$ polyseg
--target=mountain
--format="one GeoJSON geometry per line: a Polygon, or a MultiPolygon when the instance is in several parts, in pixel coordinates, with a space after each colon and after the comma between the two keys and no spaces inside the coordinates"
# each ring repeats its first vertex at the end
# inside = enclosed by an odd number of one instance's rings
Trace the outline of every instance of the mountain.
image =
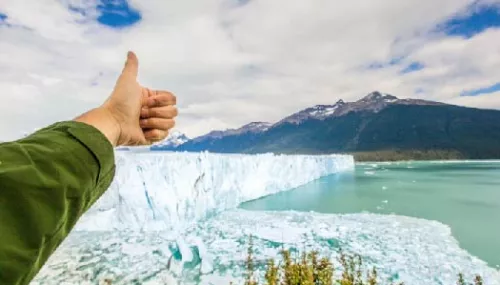
{"type": "Polygon", "coordinates": [[[223,131],[213,131],[205,135],[193,139],[193,141],[199,142],[203,141],[207,139],[218,139],[229,136],[246,134],[249,133],[255,134],[256,133],[260,133],[265,131],[273,124],[265,122],[253,122],[236,129],[230,129],[223,131]]]}
{"type": "Polygon", "coordinates": [[[306,154],[333,153],[353,153],[359,160],[428,159],[466,158],[475,159],[500,158],[500,111],[479,109],[456,106],[437,102],[415,99],[399,99],[392,95],[373,92],[356,102],[345,102],[341,100],[332,105],[318,105],[295,113],[272,125],[267,124],[256,131],[241,131],[250,129],[248,124],[239,129],[220,132],[214,132],[187,142],[174,149],[182,151],[198,151],[207,150],[213,152],[234,153],[238,152],[251,153],[260,153],[264,152],[306,154]]]}
{"type": "Polygon", "coordinates": [[[316,119],[320,120],[331,116],[335,116],[346,104],[343,100],[339,100],[338,102],[333,105],[317,105],[313,107],[306,109],[291,115],[278,122],[276,125],[284,124],[289,123],[294,124],[298,124],[306,120],[312,119],[316,119]]]}
{"type": "Polygon", "coordinates": [[[189,141],[189,138],[184,134],[178,131],[172,131],[165,139],[151,146],[151,149],[174,149],[180,145],[181,145],[189,141]]]}
{"type": "Polygon", "coordinates": [[[350,112],[357,112],[366,111],[375,113],[391,105],[399,104],[400,105],[444,105],[446,104],[430,101],[411,99],[398,99],[397,97],[387,94],[383,94],[377,91],[376,91],[369,94],[360,100],[355,102],[347,103],[342,100],[342,99],[333,105],[319,105],[306,109],[287,117],[276,124],[275,126],[286,123],[300,124],[301,122],[312,119],[323,120],[333,117],[339,117],[347,114],[350,112]]]}
{"type": "Polygon", "coordinates": [[[217,152],[240,152],[241,150],[251,146],[255,143],[260,134],[266,132],[272,124],[265,122],[253,122],[236,129],[230,129],[223,131],[213,131],[205,135],[193,139],[179,146],[176,150],[198,151],[209,150],[217,150],[217,152]],[[224,145],[221,147],[218,145],[224,145]]]}

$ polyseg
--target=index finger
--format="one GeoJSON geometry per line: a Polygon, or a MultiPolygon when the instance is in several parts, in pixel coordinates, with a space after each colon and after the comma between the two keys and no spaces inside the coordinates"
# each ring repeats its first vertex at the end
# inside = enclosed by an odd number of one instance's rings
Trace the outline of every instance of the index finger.
{"type": "Polygon", "coordinates": [[[176,96],[171,93],[172,92],[164,91],[155,91],[154,94],[147,99],[147,106],[150,107],[160,107],[174,105],[176,104],[176,96]]]}

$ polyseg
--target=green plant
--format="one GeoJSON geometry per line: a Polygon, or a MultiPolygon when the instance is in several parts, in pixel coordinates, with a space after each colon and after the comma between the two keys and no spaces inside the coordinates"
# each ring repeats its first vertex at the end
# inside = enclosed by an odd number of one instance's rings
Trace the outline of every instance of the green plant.
{"type": "Polygon", "coordinates": [[[483,281],[481,276],[477,275],[475,278],[474,283],[476,285],[483,285],[483,281]]]}
{"type": "Polygon", "coordinates": [[[463,274],[461,273],[459,273],[457,284],[458,285],[466,285],[463,274]]]}
{"type": "Polygon", "coordinates": [[[254,278],[254,274],[255,268],[254,270],[253,255],[253,242],[251,234],[249,237],[249,245],[247,251],[247,257],[246,264],[247,274],[246,278],[245,285],[258,285],[256,281],[252,278],[254,278]]]}
{"type": "MultiPolygon", "coordinates": [[[[379,280],[378,272],[374,266],[371,270],[365,271],[363,261],[361,255],[348,255],[341,251],[337,260],[342,270],[340,279],[335,279],[334,269],[334,265],[328,257],[320,257],[318,251],[303,252],[299,258],[293,258],[289,250],[282,249],[280,253],[282,259],[280,263],[276,263],[274,259],[268,260],[264,277],[265,281],[262,285],[382,285],[379,280]]],[[[260,285],[254,278],[255,270],[253,258],[253,239],[250,235],[246,263],[246,274],[245,285],[260,285]]],[[[457,285],[472,285],[465,282],[463,274],[459,274],[458,278],[457,285]]],[[[483,281],[480,275],[476,275],[473,285],[483,285],[483,281]]],[[[402,282],[396,285],[405,285],[402,282]]]]}

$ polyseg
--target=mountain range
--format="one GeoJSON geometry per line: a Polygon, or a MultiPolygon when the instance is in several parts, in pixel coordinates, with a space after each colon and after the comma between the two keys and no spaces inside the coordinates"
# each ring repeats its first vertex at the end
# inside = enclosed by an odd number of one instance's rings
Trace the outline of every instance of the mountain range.
{"type": "Polygon", "coordinates": [[[500,158],[500,111],[470,108],[417,99],[402,99],[375,91],[355,102],[345,102],[341,99],[332,105],[319,105],[302,110],[283,119],[274,124],[263,122],[254,122],[237,129],[221,131],[213,131],[207,134],[175,145],[165,144],[152,147],[152,150],[197,151],[206,151],[224,153],[262,153],[267,152],[297,154],[350,153],[360,160],[446,159],[481,159],[500,158]]]}

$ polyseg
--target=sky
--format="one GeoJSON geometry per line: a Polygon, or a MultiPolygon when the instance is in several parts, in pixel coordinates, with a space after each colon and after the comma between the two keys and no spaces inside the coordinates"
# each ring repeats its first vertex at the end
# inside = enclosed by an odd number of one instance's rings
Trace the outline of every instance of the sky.
{"type": "Polygon", "coordinates": [[[357,0],[351,1],[329,0],[185,0],[1,0],[0,8],[0,141],[11,140],[58,121],[69,120],[90,109],[99,106],[109,95],[124,62],[128,50],[136,51],[140,62],[139,83],[150,88],[168,90],[177,95],[179,112],[176,129],[193,138],[211,130],[233,128],[255,121],[275,122],[292,113],[317,104],[333,104],[338,100],[355,101],[375,90],[402,98],[417,98],[479,108],[500,109],[500,0],[357,0]]]}

